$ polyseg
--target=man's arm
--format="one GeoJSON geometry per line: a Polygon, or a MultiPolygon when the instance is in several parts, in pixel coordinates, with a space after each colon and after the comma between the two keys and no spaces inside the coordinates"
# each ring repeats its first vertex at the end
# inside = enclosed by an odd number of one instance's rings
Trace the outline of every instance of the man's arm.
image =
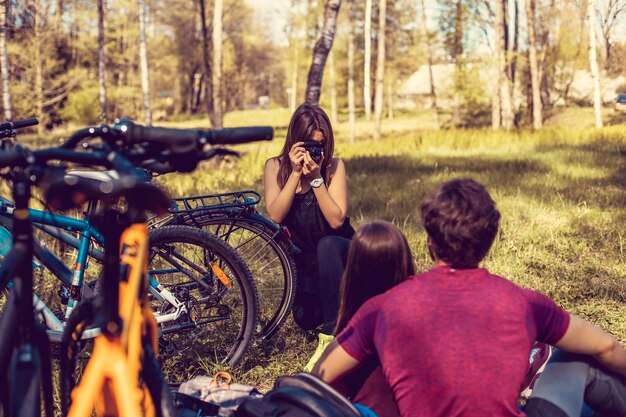
{"type": "Polygon", "coordinates": [[[622,375],[626,376],[626,352],[619,342],[612,336],[601,328],[590,323],[574,315],[570,315],[570,323],[564,335],[555,345],[558,348],[568,352],[591,355],[602,365],[622,375]]]}
{"type": "Polygon", "coordinates": [[[335,339],[329,345],[322,356],[313,369],[312,373],[328,383],[332,383],[342,376],[348,373],[356,367],[360,362],[347,353],[335,339]]]}

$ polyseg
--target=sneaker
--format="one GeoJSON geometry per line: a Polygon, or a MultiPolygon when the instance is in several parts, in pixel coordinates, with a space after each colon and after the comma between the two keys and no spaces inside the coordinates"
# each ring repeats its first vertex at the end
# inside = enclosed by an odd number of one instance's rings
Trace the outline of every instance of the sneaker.
{"type": "Polygon", "coordinates": [[[318,336],[319,341],[318,346],[316,350],[313,355],[305,366],[304,369],[305,372],[311,372],[318,361],[326,349],[329,344],[334,340],[334,336],[321,333],[319,333],[318,336]]]}
{"type": "Polygon", "coordinates": [[[551,346],[541,342],[535,342],[529,357],[529,366],[524,380],[523,387],[524,388],[521,394],[522,397],[529,398],[535,383],[543,371],[552,353],[552,348],[551,346]]]}

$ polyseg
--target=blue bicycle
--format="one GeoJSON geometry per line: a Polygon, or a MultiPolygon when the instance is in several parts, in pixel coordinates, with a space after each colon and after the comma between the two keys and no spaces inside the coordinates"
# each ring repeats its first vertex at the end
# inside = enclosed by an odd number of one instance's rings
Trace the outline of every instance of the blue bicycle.
{"type": "MultiPolygon", "coordinates": [[[[169,226],[150,231],[150,298],[162,334],[160,341],[164,368],[174,374],[181,374],[176,365],[184,355],[193,356],[199,351],[198,342],[202,342],[202,351],[210,360],[235,367],[244,356],[256,327],[256,320],[242,313],[243,293],[254,287],[249,269],[234,250],[219,238],[199,229],[186,226],[169,226]],[[215,277],[228,281],[231,288],[220,297],[206,295],[211,294],[209,282],[215,282],[215,277]],[[227,325],[230,331],[217,331],[227,325]]],[[[31,208],[29,213],[35,227],[76,250],[77,254],[73,271],[40,240],[35,239],[34,251],[35,259],[34,267],[44,266],[60,281],[59,292],[64,311],[58,315],[38,297],[34,297],[35,308],[52,341],[60,341],[65,321],[81,298],[92,294],[97,284],[84,285],[85,271],[92,261],[101,262],[103,258],[102,246],[104,242],[102,234],[91,224],[90,219],[96,209],[96,202],[89,202],[83,220],[31,208]]],[[[4,255],[11,246],[11,229],[14,206],[9,200],[1,199],[0,209],[0,254],[4,255]]],[[[111,181],[112,172],[74,172],[67,173],[67,180],[86,178],[96,181],[111,181]]],[[[82,334],[85,340],[98,334],[98,329],[88,329],[82,334]]]]}

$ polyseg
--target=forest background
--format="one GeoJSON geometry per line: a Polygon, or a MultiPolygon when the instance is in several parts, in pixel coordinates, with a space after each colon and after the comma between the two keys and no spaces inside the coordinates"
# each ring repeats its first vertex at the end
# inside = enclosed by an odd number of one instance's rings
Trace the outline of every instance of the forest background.
{"type": "MultiPolygon", "coordinates": [[[[625,0],[350,0],[346,1],[298,0],[267,2],[236,0],[4,0],[0,2],[0,69],[2,73],[2,108],[6,119],[35,115],[40,118],[39,132],[61,126],[91,124],[122,116],[146,123],[207,115],[214,126],[221,126],[225,112],[262,107],[294,107],[303,100],[318,101],[320,94],[310,98],[311,76],[321,87],[321,104],[336,122],[341,114],[363,113],[366,119],[392,118],[399,109],[432,108],[435,127],[487,126],[509,128],[531,125],[538,129],[556,108],[593,105],[596,95],[572,96],[572,86],[577,71],[589,71],[595,89],[605,78],[625,80],[626,44],[625,0]],[[424,64],[430,66],[430,77],[420,81],[427,94],[402,95],[405,81],[424,64]],[[438,92],[437,72],[444,65],[453,66],[447,85],[438,92]],[[487,83],[477,75],[489,72],[487,83]]],[[[626,92],[626,82],[620,83],[614,93],[626,92]]]]}

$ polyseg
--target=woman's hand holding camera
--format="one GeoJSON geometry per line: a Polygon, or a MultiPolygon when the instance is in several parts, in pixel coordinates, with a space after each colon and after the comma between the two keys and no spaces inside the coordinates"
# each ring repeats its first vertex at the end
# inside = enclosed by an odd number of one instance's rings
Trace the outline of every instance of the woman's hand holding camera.
{"type": "Polygon", "coordinates": [[[302,173],[303,169],[303,164],[306,153],[307,153],[304,147],[302,147],[303,142],[297,142],[293,144],[289,153],[289,157],[292,165],[292,172],[298,173],[298,174],[302,173]]]}
{"type": "Polygon", "coordinates": [[[300,141],[293,144],[289,153],[290,160],[292,165],[292,171],[296,173],[301,174],[309,179],[321,178],[320,172],[322,164],[324,160],[324,155],[322,151],[321,158],[318,163],[313,160],[309,152],[302,146],[304,142],[300,141]]]}
{"type": "Polygon", "coordinates": [[[306,152],[304,157],[304,161],[302,169],[302,173],[304,177],[311,180],[314,179],[321,178],[321,167],[323,163],[324,159],[324,152],[321,153],[321,158],[318,163],[313,160],[308,152],[306,152]]]}

